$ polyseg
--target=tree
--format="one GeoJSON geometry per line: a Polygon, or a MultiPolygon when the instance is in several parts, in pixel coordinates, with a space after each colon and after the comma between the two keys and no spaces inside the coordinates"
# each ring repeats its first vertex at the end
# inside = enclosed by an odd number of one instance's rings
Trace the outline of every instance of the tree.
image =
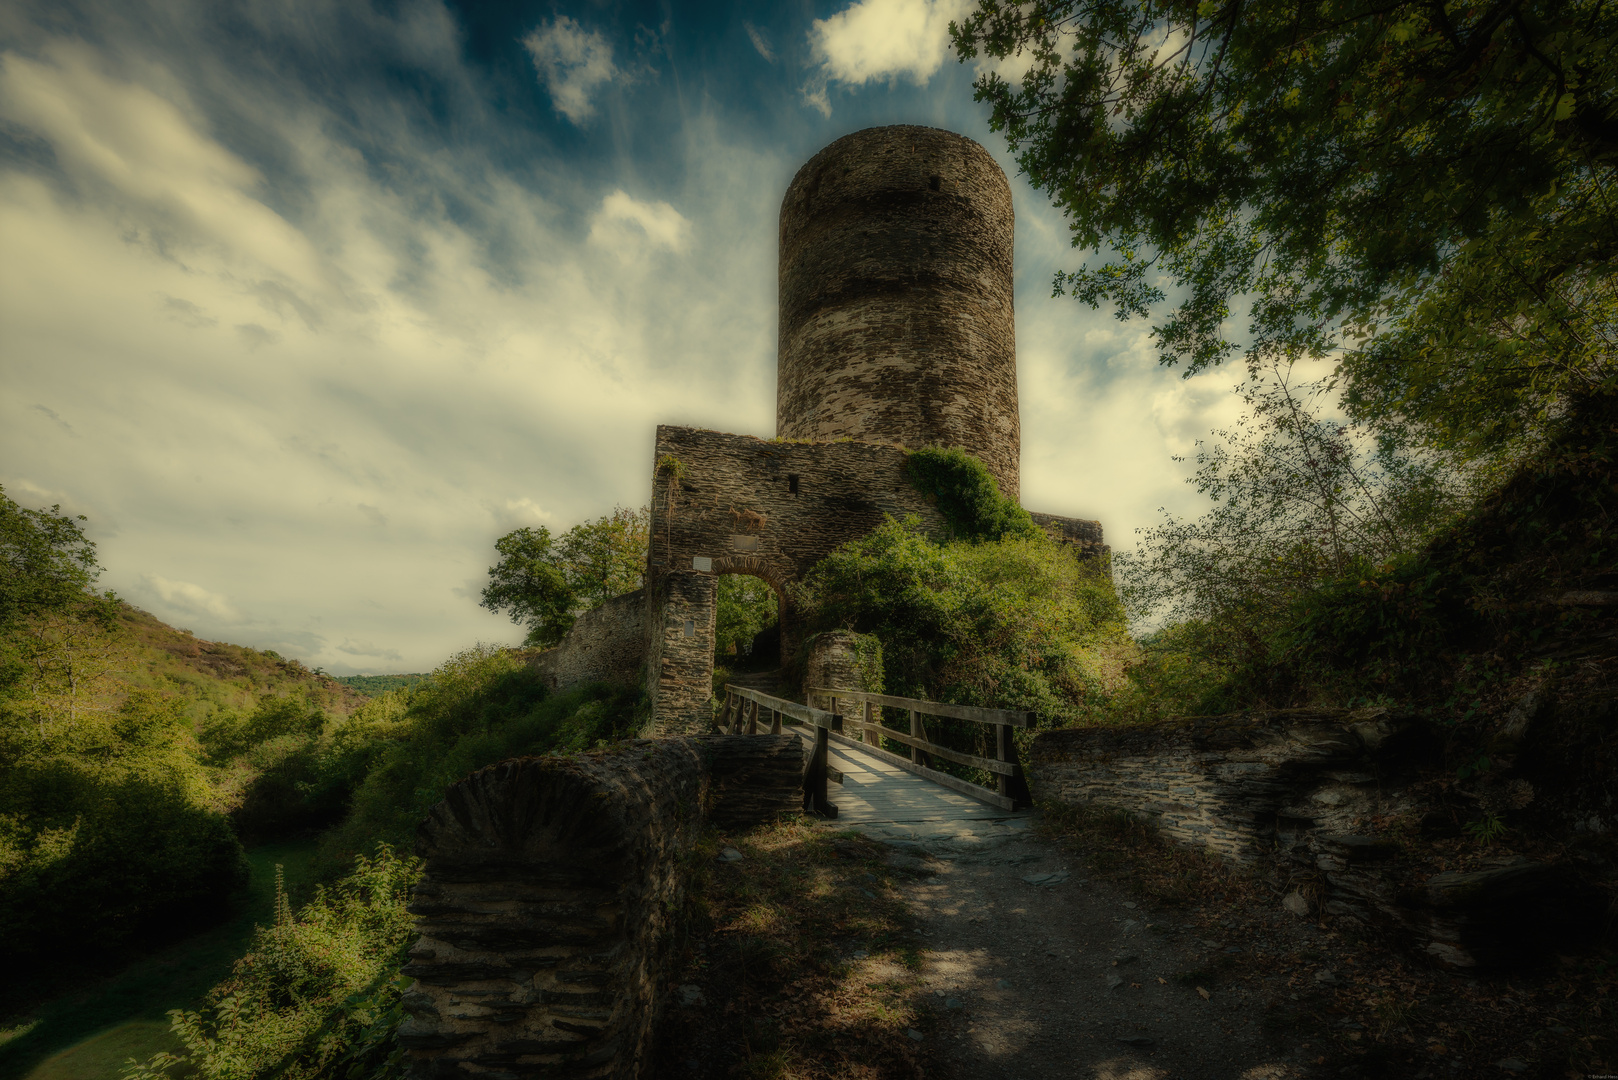
{"type": "Polygon", "coordinates": [[[509,612],[512,621],[530,628],[525,644],[549,647],[561,641],[579,614],[641,587],[646,564],[649,514],[646,508],[631,510],[618,507],[612,513],[574,527],[554,540],[546,527],[522,527],[498,539],[495,546],[500,559],[489,571],[490,582],[482,592],[481,605],[494,612],[509,612]]]}
{"type": "Polygon", "coordinates": [[[88,600],[102,600],[90,591],[101,570],[96,561],[96,545],[85,536],[80,522],[87,519],[62,514],[59,505],[46,510],[26,510],[5,494],[0,486],[0,634],[11,630],[24,620],[50,612],[61,612],[78,607],[88,600]]]}
{"type": "Polygon", "coordinates": [[[778,598],[773,588],[761,579],[745,575],[727,574],[719,577],[716,590],[715,649],[717,658],[736,653],[746,654],[756,636],[767,627],[778,621],[778,598]]]}
{"type": "Polygon", "coordinates": [[[1265,661],[1277,632],[1293,618],[1299,599],[1330,584],[1373,572],[1374,568],[1415,550],[1461,500],[1454,473],[1428,457],[1407,454],[1323,413],[1324,384],[1299,382],[1291,368],[1281,363],[1255,377],[1241,390],[1248,410],[1233,429],[1215,432],[1218,443],[1198,446],[1196,474],[1189,480],[1214,506],[1191,521],[1171,515],[1144,534],[1136,552],[1115,557],[1120,593],[1136,624],[1165,624],[1166,632],[1147,639],[1147,650],[1183,654],[1180,660],[1214,678],[1240,665],[1257,666],[1265,661]]]}
{"type": "Polygon", "coordinates": [[[1162,361],[1195,371],[1242,352],[1262,365],[1282,357],[1329,354],[1341,345],[1340,388],[1353,415],[1477,457],[1539,432],[1582,398],[1612,393],[1618,232],[1612,171],[1618,162],[1618,7],[1595,0],[1338,0],[1313,5],[1261,0],[981,0],[978,10],[952,28],[958,55],[1029,64],[1013,82],[989,67],[976,83],[1025,174],[1066,213],[1075,245],[1095,253],[1078,271],[1057,274],[1054,291],[1115,308],[1120,318],[1149,315],[1175,286],[1179,303],[1155,329],[1162,361]],[[1238,344],[1227,320],[1250,302],[1245,346],[1238,344]]]}

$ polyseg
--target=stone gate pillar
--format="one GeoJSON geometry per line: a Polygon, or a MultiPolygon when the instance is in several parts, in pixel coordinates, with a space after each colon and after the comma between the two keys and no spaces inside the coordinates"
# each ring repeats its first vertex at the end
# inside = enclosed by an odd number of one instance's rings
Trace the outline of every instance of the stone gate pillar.
{"type": "Polygon", "coordinates": [[[708,733],[712,724],[712,683],[717,579],[710,573],[688,570],[663,573],[648,594],[649,649],[647,686],[652,703],[654,733],[660,737],[708,733]]]}

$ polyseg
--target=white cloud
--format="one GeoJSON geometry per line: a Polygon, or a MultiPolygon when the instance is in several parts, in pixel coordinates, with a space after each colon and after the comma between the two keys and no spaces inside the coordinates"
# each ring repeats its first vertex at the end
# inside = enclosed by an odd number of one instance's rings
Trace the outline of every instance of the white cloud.
{"type": "Polygon", "coordinates": [[[367,641],[356,641],[352,639],[345,639],[343,643],[335,647],[336,651],[351,656],[362,658],[373,658],[384,659],[398,662],[404,659],[401,653],[397,650],[379,646],[367,641]]]}
{"type": "Polygon", "coordinates": [[[627,261],[641,257],[650,251],[661,250],[677,253],[684,251],[689,243],[691,231],[690,222],[667,202],[640,202],[619,189],[606,196],[593,219],[588,237],[590,243],[612,252],[627,261]]]}
{"type": "Polygon", "coordinates": [[[970,11],[970,0],[860,0],[824,20],[815,20],[809,32],[811,54],[819,69],[803,91],[808,102],[829,116],[826,88],[831,81],[857,85],[905,77],[922,86],[940,69],[950,52],[949,23],[970,11]]]}
{"type": "Polygon", "coordinates": [[[773,63],[775,59],[775,55],[764,32],[750,22],[744,21],[744,29],[758,54],[768,62],[773,63]]]}
{"type": "Polygon", "coordinates": [[[550,93],[555,110],[578,126],[595,112],[595,107],[591,97],[599,87],[611,81],[619,73],[613,63],[611,44],[598,31],[587,31],[568,16],[557,16],[552,22],[535,29],[522,41],[532,57],[541,81],[550,93]]]}
{"type": "Polygon", "coordinates": [[[164,604],[175,611],[187,615],[205,615],[230,622],[242,622],[242,616],[229,602],[225,596],[190,582],[172,580],[153,574],[143,574],[142,579],[164,604]]]}
{"type": "Polygon", "coordinates": [[[524,524],[568,525],[647,498],[654,424],[665,421],[772,435],[776,177],[791,174],[778,149],[739,144],[718,120],[694,116],[662,160],[684,178],[675,199],[635,198],[613,186],[592,190],[565,170],[536,178],[468,150],[424,141],[392,101],[346,100],[411,168],[393,175],[375,171],[327,109],[284,86],[187,73],[184,91],[227,110],[285,157],[298,214],[274,210],[264,174],[227,151],[182,101],[173,70],[120,63],[106,55],[61,51],[0,58],[0,89],[25,89],[0,103],[0,122],[55,153],[55,174],[0,159],[0,325],[6,326],[6,392],[0,396],[0,485],[30,506],[59,501],[88,516],[110,587],[206,636],[276,649],[336,672],[360,663],[336,644],[367,642],[399,652],[406,670],[425,670],[474,640],[520,640],[522,631],[455,591],[485,575],[496,536],[524,524]],[[111,113],[179,148],[170,170],[157,149],[120,137],[111,113]],[[190,201],[237,207],[240,213],[187,217],[174,210],[190,201]],[[118,161],[75,150],[114,142],[118,161]],[[659,267],[671,254],[682,259],[678,275],[659,267]]]}

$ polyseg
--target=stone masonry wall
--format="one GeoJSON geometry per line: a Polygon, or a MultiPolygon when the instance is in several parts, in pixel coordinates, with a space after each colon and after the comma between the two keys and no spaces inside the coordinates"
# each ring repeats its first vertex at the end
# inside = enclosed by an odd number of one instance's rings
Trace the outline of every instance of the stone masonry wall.
{"type": "Polygon", "coordinates": [[[518,758],[481,770],[452,786],[418,829],[417,852],[426,862],[410,906],[420,933],[404,973],[417,980],[402,999],[409,1017],[398,1033],[413,1079],[568,1077],[632,1080],[648,1075],[650,1050],[685,888],[688,852],[706,813],[743,828],[791,809],[798,803],[803,751],[799,739],[786,735],[636,741],[619,750],[571,757],[518,758]]]}
{"type": "MultiPolygon", "coordinates": [[[[652,489],[649,552],[649,670],[659,674],[648,683],[660,732],[677,733],[693,729],[664,727],[664,715],[695,718],[697,696],[706,702],[711,691],[711,637],[704,638],[710,653],[673,632],[690,617],[699,631],[705,624],[693,614],[699,601],[666,593],[663,578],[676,573],[756,575],[771,584],[781,597],[782,655],[789,658],[799,646],[798,631],[784,586],[799,579],[838,545],[868,535],[890,517],[916,516],[930,535],[943,535],[944,519],[905,477],[905,450],[895,446],[849,441],[822,443],[770,440],[685,427],[658,426],[655,461],[678,463],[678,474],[667,464],[660,467],[652,489]],[[681,616],[659,614],[668,594],[687,606],[681,616]],[[682,659],[670,666],[660,650],[674,646],[682,659]]],[[[1101,524],[1051,515],[1034,515],[1047,531],[1087,552],[1101,549],[1101,524]]]]}
{"type": "Polygon", "coordinates": [[[1039,733],[1030,748],[1028,772],[1035,799],[1073,806],[1093,806],[1123,811],[1148,821],[1167,837],[1206,848],[1236,863],[1248,863],[1282,845],[1291,845],[1307,831],[1352,832],[1353,819],[1395,809],[1399,794],[1385,786],[1387,747],[1411,735],[1411,721],[1377,709],[1352,713],[1293,711],[1252,716],[1197,718],[1147,726],[1060,729],[1039,733]]]}
{"type": "Polygon", "coordinates": [[[600,680],[638,686],[644,679],[647,665],[646,594],[643,589],[610,600],[596,608],[581,614],[562,641],[555,647],[533,655],[528,662],[554,691],[579,683],[600,680]]]}
{"type": "Polygon", "coordinates": [[[1140,727],[1064,729],[1039,733],[1030,747],[1028,773],[1035,797],[1040,803],[1121,811],[1152,825],[1161,835],[1243,864],[1267,860],[1273,873],[1291,883],[1288,909],[1396,935],[1414,944],[1428,958],[1456,968],[1511,968],[1590,941],[1598,931],[1604,899],[1563,866],[1510,857],[1480,859],[1478,869],[1442,872],[1410,856],[1400,843],[1366,833],[1372,818],[1417,817],[1422,811],[1407,787],[1435,757],[1432,735],[1418,720],[1377,709],[1296,711],[1185,719],[1140,727]]]}
{"type": "Polygon", "coordinates": [[[1104,541],[1102,524],[1098,521],[1063,517],[1044,513],[1030,512],[1031,517],[1037,525],[1058,542],[1069,544],[1085,556],[1104,555],[1109,551],[1104,541]]]}
{"type": "Polygon", "coordinates": [[[1013,205],[1005,173],[980,145],[962,136],[934,128],[903,125],[857,131],[826,146],[800,169],[784,196],[780,218],[780,296],[777,435],[825,441],[846,437],[863,441],[963,447],[984,461],[1006,495],[1018,496],[1020,445],[1013,307],[1013,205]]]}
{"type": "Polygon", "coordinates": [[[655,731],[660,735],[697,735],[712,730],[712,679],[717,581],[713,575],[688,570],[662,574],[654,583],[651,594],[656,602],[647,608],[648,644],[647,688],[653,702],[655,731]]]}

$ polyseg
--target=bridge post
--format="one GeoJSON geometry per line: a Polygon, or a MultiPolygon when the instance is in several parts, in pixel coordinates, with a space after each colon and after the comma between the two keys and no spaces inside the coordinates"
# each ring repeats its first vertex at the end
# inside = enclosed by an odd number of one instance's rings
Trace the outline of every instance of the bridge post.
{"type": "MultiPolygon", "coordinates": [[[[827,777],[829,742],[828,729],[816,725],[814,747],[805,771],[803,786],[804,796],[803,805],[805,810],[833,819],[838,815],[837,807],[828,801],[827,789],[828,781],[827,777]]],[[[840,720],[840,716],[834,716],[833,722],[840,720]]]]}
{"type": "Polygon", "coordinates": [[[1013,775],[996,774],[996,793],[1013,800],[1020,807],[1031,803],[1031,794],[1017,755],[1013,734],[1015,729],[1010,725],[995,725],[996,760],[1013,764],[1014,770],[1013,775]]]}

